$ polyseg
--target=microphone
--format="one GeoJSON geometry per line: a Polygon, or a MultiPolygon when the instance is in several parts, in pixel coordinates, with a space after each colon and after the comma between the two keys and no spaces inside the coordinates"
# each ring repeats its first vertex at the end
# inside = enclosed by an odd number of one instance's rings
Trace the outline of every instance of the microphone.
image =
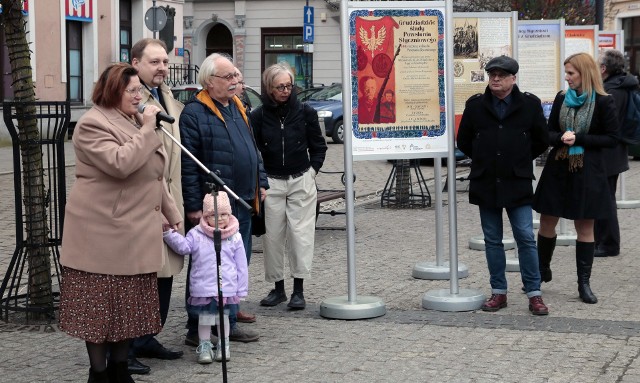
{"type": "MultiPolygon", "coordinates": [[[[164,121],[169,123],[172,124],[175,122],[175,118],[161,111],[160,112],[156,114],[156,120],[159,121],[164,121]]],[[[138,109],[138,113],[143,113],[146,106],[145,104],[139,104],[138,109]]]]}

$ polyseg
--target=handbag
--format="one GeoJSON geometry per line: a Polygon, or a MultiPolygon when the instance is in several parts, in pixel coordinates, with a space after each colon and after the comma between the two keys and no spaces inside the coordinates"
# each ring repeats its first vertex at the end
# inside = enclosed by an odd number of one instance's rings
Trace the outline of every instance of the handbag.
{"type": "Polygon", "coordinates": [[[252,204],[253,212],[251,218],[251,234],[258,237],[266,233],[266,229],[264,213],[264,208],[263,203],[260,198],[260,194],[259,187],[257,187],[254,199],[252,204]]]}
{"type": "Polygon", "coordinates": [[[258,237],[266,233],[265,217],[264,212],[264,208],[263,203],[260,201],[258,196],[258,209],[254,209],[251,219],[251,229],[252,235],[258,237]]]}

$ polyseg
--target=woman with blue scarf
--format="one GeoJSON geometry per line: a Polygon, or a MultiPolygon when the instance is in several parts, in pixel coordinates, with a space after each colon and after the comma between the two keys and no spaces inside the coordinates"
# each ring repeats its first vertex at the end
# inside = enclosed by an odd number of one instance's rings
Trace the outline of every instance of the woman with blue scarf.
{"type": "Polygon", "coordinates": [[[573,220],[577,235],[576,246],[576,260],[579,296],[583,302],[593,304],[598,302],[590,287],[590,278],[594,255],[594,220],[607,217],[608,186],[601,148],[616,146],[617,140],[617,116],[613,98],[605,92],[597,64],[589,54],[578,53],[568,57],[564,62],[566,80],[570,89],[559,93],[555,98],[548,122],[549,140],[552,147],[535,192],[533,208],[541,214],[538,236],[538,252],[541,277],[545,283],[552,280],[550,265],[557,237],[555,229],[560,217],[573,220]]]}

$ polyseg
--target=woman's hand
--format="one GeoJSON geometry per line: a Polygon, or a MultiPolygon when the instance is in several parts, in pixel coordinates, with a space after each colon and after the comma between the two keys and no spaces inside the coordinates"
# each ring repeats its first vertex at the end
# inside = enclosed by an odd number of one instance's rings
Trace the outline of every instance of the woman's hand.
{"type": "Polygon", "coordinates": [[[265,199],[267,195],[267,190],[264,188],[260,188],[260,200],[263,202],[265,199]]]}
{"type": "Polygon", "coordinates": [[[570,146],[574,145],[575,141],[575,133],[571,131],[567,131],[562,135],[561,140],[564,144],[570,146]]]}
{"type": "Polygon", "coordinates": [[[154,129],[156,128],[156,116],[161,110],[160,108],[154,105],[145,105],[142,115],[143,127],[154,129]]]}

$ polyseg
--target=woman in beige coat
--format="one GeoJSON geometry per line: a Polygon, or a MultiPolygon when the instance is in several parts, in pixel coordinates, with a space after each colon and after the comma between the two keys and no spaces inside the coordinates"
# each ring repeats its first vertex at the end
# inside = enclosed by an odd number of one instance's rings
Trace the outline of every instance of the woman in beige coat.
{"type": "Polygon", "coordinates": [[[130,338],[160,331],[160,323],[156,274],[163,267],[162,246],[162,223],[167,223],[177,229],[182,219],[164,179],[167,156],[155,131],[156,115],[160,109],[152,105],[145,107],[143,115],[137,112],[141,97],[141,84],[135,69],[126,63],[112,64],[101,75],[94,89],[92,100],[95,106],[78,121],[73,138],[76,157],[76,180],[71,190],[66,208],[61,263],[64,267],[61,285],[60,328],[70,335],[85,340],[90,362],[89,382],[133,382],[127,371],[127,356],[130,338]],[[107,364],[107,351],[111,358],[107,364]]]}

